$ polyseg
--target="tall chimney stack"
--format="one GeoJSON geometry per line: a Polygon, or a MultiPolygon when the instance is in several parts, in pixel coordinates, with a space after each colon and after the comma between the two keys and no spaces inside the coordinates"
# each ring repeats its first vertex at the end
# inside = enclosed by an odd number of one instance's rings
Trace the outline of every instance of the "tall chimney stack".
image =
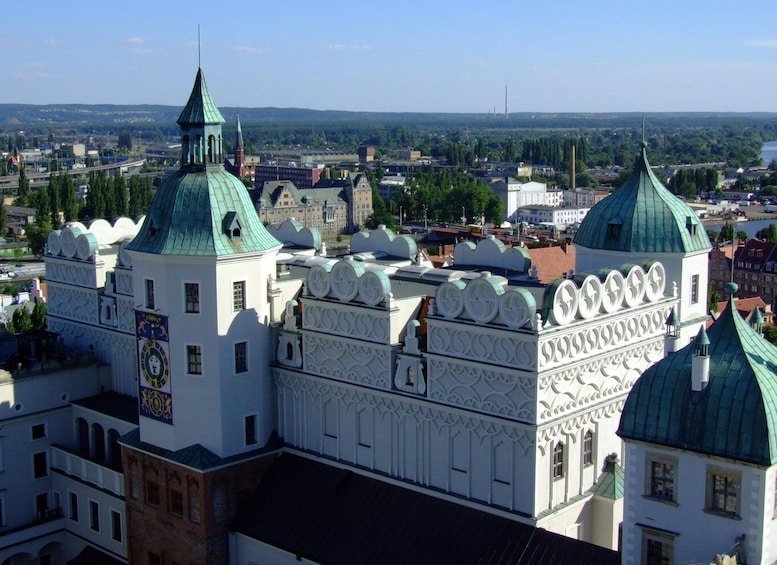
{"type": "Polygon", "coordinates": [[[575,191],[576,187],[576,147],[573,143],[571,146],[571,168],[570,189],[575,191]]]}

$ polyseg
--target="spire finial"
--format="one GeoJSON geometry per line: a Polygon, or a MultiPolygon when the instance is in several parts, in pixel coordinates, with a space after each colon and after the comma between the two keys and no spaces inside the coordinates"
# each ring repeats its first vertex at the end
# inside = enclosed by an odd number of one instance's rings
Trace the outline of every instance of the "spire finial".
{"type": "Polygon", "coordinates": [[[200,30],[200,26],[198,23],[198,68],[201,68],[201,49],[200,30]]]}

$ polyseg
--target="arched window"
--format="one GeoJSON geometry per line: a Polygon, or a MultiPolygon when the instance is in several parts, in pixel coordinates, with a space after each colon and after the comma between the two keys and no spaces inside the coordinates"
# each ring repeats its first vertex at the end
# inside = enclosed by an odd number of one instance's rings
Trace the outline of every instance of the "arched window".
{"type": "Polygon", "coordinates": [[[187,164],[190,159],[190,139],[188,134],[183,136],[182,141],[182,164],[187,164]]]}
{"type": "Polygon", "coordinates": [[[562,442],[558,442],[555,446],[553,450],[552,476],[554,479],[564,477],[564,445],[562,442]]]}
{"type": "Polygon", "coordinates": [[[96,460],[101,461],[105,461],[105,436],[103,427],[99,423],[94,423],[92,426],[92,451],[91,456],[96,460]]]}
{"type": "Polygon", "coordinates": [[[80,453],[84,455],[88,455],[89,451],[89,427],[87,422],[82,418],[78,418],[76,422],[77,428],[78,448],[80,453]]]}
{"type": "Polygon", "coordinates": [[[215,139],[212,135],[208,137],[208,144],[207,151],[208,155],[207,160],[210,164],[211,163],[215,162],[214,158],[215,144],[215,139]]]}
{"type": "Polygon", "coordinates": [[[583,448],[582,453],[583,465],[586,466],[592,465],[594,461],[593,446],[593,432],[590,430],[588,430],[585,435],[583,439],[583,448]]]}
{"type": "Polygon", "coordinates": [[[287,343],[286,350],[286,356],[287,360],[293,360],[293,355],[294,351],[293,346],[291,343],[287,343]]]}

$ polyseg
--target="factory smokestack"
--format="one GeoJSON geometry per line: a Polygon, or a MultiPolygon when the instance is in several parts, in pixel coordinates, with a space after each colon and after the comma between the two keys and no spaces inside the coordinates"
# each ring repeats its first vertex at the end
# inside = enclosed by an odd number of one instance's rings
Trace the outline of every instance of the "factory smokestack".
{"type": "Polygon", "coordinates": [[[575,191],[576,187],[576,146],[572,143],[571,148],[570,159],[571,163],[570,180],[570,189],[575,191]]]}

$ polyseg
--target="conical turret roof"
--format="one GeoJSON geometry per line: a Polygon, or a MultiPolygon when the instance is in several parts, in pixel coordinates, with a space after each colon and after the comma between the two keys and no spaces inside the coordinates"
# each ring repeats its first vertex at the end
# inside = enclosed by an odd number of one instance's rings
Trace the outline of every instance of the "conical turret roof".
{"type": "Polygon", "coordinates": [[[182,126],[196,124],[223,124],[225,121],[222,115],[213,101],[207,87],[202,69],[200,68],[197,73],[192,91],[188,101],[178,118],[177,123],[182,126]]]}
{"type": "Polygon", "coordinates": [[[710,249],[709,239],[703,226],[694,211],[662,185],[650,168],[646,153],[646,148],[643,144],[634,172],[623,185],[592,208],[583,221],[574,239],[575,245],[596,249],[640,253],[686,253],[710,249]]]}

